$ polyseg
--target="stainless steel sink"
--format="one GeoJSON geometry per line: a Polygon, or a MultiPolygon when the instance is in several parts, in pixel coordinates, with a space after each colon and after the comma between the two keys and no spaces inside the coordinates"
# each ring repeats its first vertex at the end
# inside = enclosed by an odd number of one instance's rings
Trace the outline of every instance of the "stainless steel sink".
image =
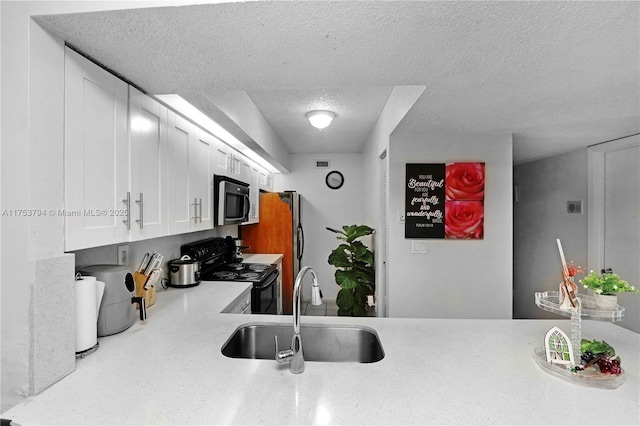
{"type": "MultiPolygon", "coordinates": [[[[371,328],[359,326],[325,325],[303,324],[301,328],[301,335],[304,343],[303,347],[304,359],[308,361],[329,362],[346,362],[369,363],[377,362],[384,358],[384,351],[376,331],[371,328]]],[[[266,359],[275,360],[275,347],[274,336],[278,336],[278,341],[288,345],[292,338],[293,326],[286,324],[264,323],[250,323],[238,327],[222,347],[223,355],[233,358],[258,359],[266,359]]]]}

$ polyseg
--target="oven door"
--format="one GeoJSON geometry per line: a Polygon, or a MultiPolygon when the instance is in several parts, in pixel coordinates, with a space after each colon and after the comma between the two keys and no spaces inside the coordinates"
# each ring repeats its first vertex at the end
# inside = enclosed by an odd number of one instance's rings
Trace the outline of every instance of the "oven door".
{"type": "Polygon", "coordinates": [[[268,276],[265,280],[260,283],[255,283],[252,288],[251,313],[254,314],[277,314],[277,279],[279,274],[279,270],[274,270],[274,272],[268,276]]]}

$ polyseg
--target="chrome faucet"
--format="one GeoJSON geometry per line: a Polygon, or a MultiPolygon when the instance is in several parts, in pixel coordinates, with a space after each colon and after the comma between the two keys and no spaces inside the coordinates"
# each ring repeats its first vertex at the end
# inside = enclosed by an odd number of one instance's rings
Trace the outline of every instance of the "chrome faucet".
{"type": "Polygon", "coordinates": [[[302,282],[305,275],[308,271],[312,276],[312,305],[318,306],[322,304],[322,299],[316,273],[308,266],[301,269],[296,278],[293,291],[293,332],[290,349],[282,351],[278,351],[278,338],[274,335],[275,341],[276,353],[275,358],[278,363],[290,362],[289,368],[292,374],[298,374],[304,372],[304,360],[302,346],[302,342],[300,334],[300,314],[301,292],[302,282]]]}

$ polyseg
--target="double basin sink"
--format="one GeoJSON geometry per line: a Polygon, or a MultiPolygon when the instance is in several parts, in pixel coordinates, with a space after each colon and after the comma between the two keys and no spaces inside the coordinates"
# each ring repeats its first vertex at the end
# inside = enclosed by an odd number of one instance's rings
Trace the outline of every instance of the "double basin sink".
{"type": "MultiPolygon", "coordinates": [[[[372,363],[377,362],[384,358],[384,351],[376,331],[371,328],[360,326],[326,325],[302,324],[300,332],[302,339],[304,357],[306,361],[372,363]]],[[[274,360],[276,351],[274,336],[277,336],[281,346],[289,346],[293,331],[293,326],[288,324],[266,323],[249,323],[238,327],[222,347],[222,354],[231,358],[258,359],[267,359],[274,360]]]]}

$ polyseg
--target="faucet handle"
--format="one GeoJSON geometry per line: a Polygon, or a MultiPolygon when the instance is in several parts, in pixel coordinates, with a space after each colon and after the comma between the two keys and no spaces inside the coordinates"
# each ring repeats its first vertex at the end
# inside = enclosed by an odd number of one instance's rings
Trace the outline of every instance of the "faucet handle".
{"type": "Polygon", "coordinates": [[[279,363],[283,363],[289,361],[289,359],[293,357],[294,353],[292,349],[285,350],[283,351],[279,351],[278,343],[278,339],[277,335],[274,335],[275,343],[275,360],[279,363]]]}

